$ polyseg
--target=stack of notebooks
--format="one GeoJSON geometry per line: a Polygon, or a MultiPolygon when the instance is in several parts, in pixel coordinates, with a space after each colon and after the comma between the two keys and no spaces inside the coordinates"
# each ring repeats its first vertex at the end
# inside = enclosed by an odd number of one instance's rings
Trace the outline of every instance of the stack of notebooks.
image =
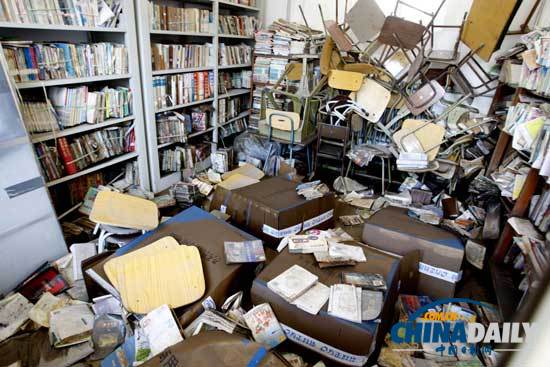
{"type": "Polygon", "coordinates": [[[175,198],[177,203],[180,208],[186,208],[192,206],[196,200],[201,196],[198,186],[192,183],[184,182],[180,182],[171,187],[170,192],[171,196],[175,198]]]}
{"type": "Polygon", "coordinates": [[[151,23],[151,29],[156,30],[168,30],[182,32],[212,33],[213,13],[207,9],[174,7],[157,4],[150,1],[148,5],[148,10],[151,23]]]}
{"type": "Polygon", "coordinates": [[[272,49],[273,55],[280,56],[284,56],[288,57],[290,54],[290,45],[291,39],[290,37],[280,33],[276,33],[273,38],[273,44],[272,49]]]}
{"type": "Polygon", "coordinates": [[[258,55],[272,55],[273,37],[273,33],[268,31],[258,31],[255,35],[255,48],[254,52],[258,55]]]}
{"type": "Polygon", "coordinates": [[[59,138],[56,143],[57,148],[55,154],[52,148],[42,144],[36,145],[36,150],[44,173],[49,181],[57,179],[63,176],[63,174],[70,175],[74,174],[97,162],[135,150],[135,137],[133,127],[113,127],[101,130],[75,138],[70,143],[67,138],[59,138]],[[59,169],[62,164],[63,169],[59,169]]]}
{"type": "Polygon", "coordinates": [[[221,34],[232,35],[247,36],[251,37],[255,35],[254,34],[258,26],[258,22],[256,18],[252,16],[244,16],[224,15],[220,15],[219,27],[219,31],[221,34]]]}
{"type": "Polygon", "coordinates": [[[423,153],[417,153],[411,152],[409,153],[405,152],[401,152],[397,161],[397,165],[398,169],[403,170],[424,169],[428,168],[428,158],[427,154],[423,153]]]}
{"type": "Polygon", "coordinates": [[[161,144],[176,142],[186,143],[187,139],[187,134],[191,132],[191,118],[188,114],[182,119],[177,116],[173,114],[160,115],[162,116],[157,117],[157,133],[158,143],[161,144]]]}
{"type": "Polygon", "coordinates": [[[153,62],[153,70],[179,69],[188,68],[206,67],[214,65],[215,61],[215,57],[213,45],[211,43],[199,44],[188,44],[184,45],[178,44],[166,44],[152,43],[151,47],[153,62]]]}
{"type": "Polygon", "coordinates": [[[41,24],[64,25],[95,27],[116,27],[120,15],[122,11],[122,0],[109,0],[105,1],[89,0],[52,0],[46,1],[42,0],[0,0],[0,21],[19,23],[41,24]]]}
{"type": "Polygon", "coordinates": [[[224,94],[232,89],[251,88],[252,84],[252,71],[248,70],[241,70],[243,71],[229,72],[219,72],[219,93],[224,94]]]}
{"type": "Polygon", "coordinates": [[[188,73],[154,77],[153,80],[153,85],[155,96],[155,108],[158,109],[171,106],[176,106],[206,99],[212,98],[214,90],[214,72],[202,72],[188,73]]]}
{"type": "Polygon", "coordinates": [[[98,91],[90,91],[87,86],[83,86],[74,88],[58,87],[53,87],[48,90],[48,97],[55,110],[59,125],[64,128],[85,123],[93,124],[102,122],[108,119],[127,117],[132,114],[132,91],[125,87],[118,87],[115,89],[106,87],[98,91]]]}
{"type": "Polygon", "coordinates": [[[220,51],[219,60],[220,66],[224,66],[244,64],[250,64],[252,60],[252,47],[245,44],[238,45],[232,46],[221,43],[220,46],[220,51]]]}
{"type": "Polygon", "coordinates": [[[3,43],[4,49],[10,72],[17,82],[99,76],[110,75],[119,75],[128,73],[128,55],[126,45],[106,42],[86,44],[58,43],[35,43],[27,41],[14,41],[3,43]]]}

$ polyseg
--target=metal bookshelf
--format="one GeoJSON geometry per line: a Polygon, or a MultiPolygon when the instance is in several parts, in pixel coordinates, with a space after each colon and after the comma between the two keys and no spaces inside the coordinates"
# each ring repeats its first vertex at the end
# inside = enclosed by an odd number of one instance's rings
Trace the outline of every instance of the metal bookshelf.
{"type": "Polygon", "coordinates": [[[138,58],[138,51],[136,35],[134,5],[133,1],[123,1],[123,8],[117,28],[110,28],[83,26],[23,23],[0,22],[0,36],[10,40],[15,40],[41,42],[71,42],[75,43],[96,42],[113,42],[126,44],[128,52],[129,74],[97,76],[81,78],[61,79],[15,83],[16,88],[28,94],[36,93],[42,95],[49,87],[60,86],[96,85],[101,87],[106,86],[124,86],[130,88],[133,94],[133,114],[124,118],[112,119],[96,124],[83,124],[69,128],[52,132],[28,134],[30,139],[33,144],[50,141],[63,137],[71,137],[112,126],[133,123],[135,134],[135,152],[123,154],[95,164],[72,175],[68,175],[46,183],[49,188],[65,183],[77,178],[134,160],[138,162],[140,185],[146,189],[150,189],[150,185],[144,121],[142,115],[141,79],[138,58]]]}
{"type": "MultiPolygon", "coordinates": [[[[253,37],[229,35],[219,33],[219,14],[254,15],[260,17],[262,0],[255,0],[258,7],[254,7],[221,0],[193,0],[168,3],[180,7],[196,7],[211,10],[213,15],[213,25],[208,33],[183,32],[164,30],[151,30],[148,8],[149,0],[136,0],[136,15],[140,60],[143,84],[144,114],[148,147],[148,156],[152,191],[157,192],[165,190],[182,179],[181,172],[174,173],[163,176],[160,165],[160,159],[161,151],[182,143],[171,143],[159,144],[157,135],[156,114],[171,111],[184,111],[191,106],[210,105],[213,109],[212,121],[213,125],[204,131],[190,134],[186,137],[191,144],[210,134],[213,152],[217,148],[219,123],[218,118],[218,100],[225,98],[250,94],[250,89],[236,89],[224,94],[218,93],[219,70],[233,70],[241,68],[251,68],[253,63],[224,66],[219,66],[217,62],[213,65],[206,67],[152,71],[152,61],[151,42],[182,44],[191,43],[212,43],[214,53],[218,62],[220,43],[234,44],[247,43],[253,46],[253,37]],[[204,100],[165,108],[155,109],[154,100],[153,77],[161,75],[168,75],[192,72],[197,71],[214,71],[214,97],[204,100]]],[[[247,113],[242,116],[247,117],[247,113]]]]}

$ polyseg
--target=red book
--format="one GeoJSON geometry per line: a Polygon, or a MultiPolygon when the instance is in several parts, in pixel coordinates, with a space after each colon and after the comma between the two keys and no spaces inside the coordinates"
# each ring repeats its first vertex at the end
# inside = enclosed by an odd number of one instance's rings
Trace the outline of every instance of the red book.
{"type": "Polygon", "coordinates": [[[77,173],[78,169],[74,161],[75,160],[70,149],[66,138],[58,138],[58,151],[62,161],[63,161],[66,173],[70,175],[77,173]]]}

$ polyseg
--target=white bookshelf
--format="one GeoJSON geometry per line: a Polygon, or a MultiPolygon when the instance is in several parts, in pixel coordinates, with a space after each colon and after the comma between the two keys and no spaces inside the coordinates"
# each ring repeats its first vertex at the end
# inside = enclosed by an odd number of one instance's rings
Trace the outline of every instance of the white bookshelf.
{"type": "Polygon", "coordinates": [[[16,87],[23,93],[44,95],[44,91],[53,86],[68,86],[91,85],[100,87],[109,86],[113,87],[122,86],[130,88],[133,94],[132,115],[122,118],[108,120],[95,124],[83,124],[62,130],[28,135],[33,144],[51,141],[61,137],[74,137],[97,130],[124,124],[133,124],[135,135],[135,151],[121,155],[99,162],[76,173],[45,183],[50,188],[68,182],[82,176],[107,169],[113,169],[115,165],[119,165],[116,169],[123,173],[125,163],[137,160],[138,164],[140,185],[146,189],[150,189],[150,183],[144,120],[143,115],[141,81],[136,34],[134,5],[133,1],[125,0],[117,28],[111,28],[65,25],[40,24],[0,22],[0,35],[10,40],[24,40],[38,42],[68,42],[75,43],[98,42],[112,42],[125,44],[128,52],[128,73],[120,75],[110,75],[79,78],[48,80],[16,83],[16,87]]]}
{"type": "MultiPolygon", "coordinates": [[[[219,43],[235,44],[246,43],[253,46],[254,37],[227,35],[218,32],[219,14],[254,15],[260,17],[260,7],[254,7],[218,0],[162,1],[161,4],[182,7],[193,7],[206,8],[212,11],[213,17],[213,25],[208,33],[184,32],[161,30],[151,30],[148,9],[149,0],[135,0],[136,6],[136,15],[142,77],[143,82],[144,114],[148,147],[148,154],[152,191],[157,192],[165,190],[182,179],[180,172],[163,175],[161,171],[160,162],[161,152],[179,143],[172,143],[158,144],[156,118],[157,114],[170,111],[184,111],[188,112],[187,108],[202,105],[209,105],[213,107],[212,127],[208,127],[205,131],[189,134],[186,138],[191,145],[210,135],[214,151],[218,143],[218,99],[250,94],[250,89],[240,89],[232,90],[225,94],[218,94],[219,70],[237,71],[238,69],[251,68],[252,64],[243,64],[226,66],[212,65],[207,67],[156,71],[152,71],[152,64],[151,43],[172,43],[176,44],[197,43],[212,43],[217,62],[218,61],[219,43]],[[154,102],[153,77],[163,75],[170,75],[197,71],[214,71],[214,94],[213,98],[186,104],[155,109],[154,102]]],[[[249,114],[243,113],[241,118],[246,118],[249,114]]],[[[263,0],[257,0],[257,5],[261,4],[263,0]]],[[[207,166],[209,159],[201,166],[207,166]]],[[[158,4],[158,0],[152,1],[158,4]]]]}

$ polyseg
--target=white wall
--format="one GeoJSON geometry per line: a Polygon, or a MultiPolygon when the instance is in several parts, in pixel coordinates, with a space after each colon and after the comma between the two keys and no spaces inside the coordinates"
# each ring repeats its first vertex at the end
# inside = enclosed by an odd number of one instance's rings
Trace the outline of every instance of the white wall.
{"type": "MultiPolygon", "coordinates": [[[[298,6],[302,5],[308,23],[314,28],[322,30],[323,26],[318,8],[320,3],[326,20],[336,18],[336,0],[265,0],[264,25],[268,26],[276,19],[281,18],[303,23],[298,6]]],[[[436,20],[436,24],[459,24],[465,12],[469,10],[473,0],[447,0],[436,20]]],[[[535,0],[524,0],[510,28],[516,31],[523,22],[530,10],[535,0]]],[[[443,47],[451,47],[457,34],[452,31],[444,31],[436,39],[436,46],[443,47]]],[[[407,0],[412,4],[428,11],[435,11],[441,0],[424,0],[420,2],[407,0]]],[[[550,26],[550,5],[543,1],[540,25],[550,26]]],[[[414,21],[419,21],[419,13],[401,6],[398,15],[414,21]]],[[[391,13],[395,6],[396,0],[376,0],[381,9],[387,14],[391,13]]],[[[502,49],[508,49],[518,41],[519,36],[508,36],[503,43],[502,49]]],[[[339,18],[342,23],[345,11],[345,0],[339,0],[339,18]]],[[[348,0],[348,10],[357,2],[366,0],[348,0]]],[[[534,25],[537,17],[536,15],[530,23],[534,25]]]]}

